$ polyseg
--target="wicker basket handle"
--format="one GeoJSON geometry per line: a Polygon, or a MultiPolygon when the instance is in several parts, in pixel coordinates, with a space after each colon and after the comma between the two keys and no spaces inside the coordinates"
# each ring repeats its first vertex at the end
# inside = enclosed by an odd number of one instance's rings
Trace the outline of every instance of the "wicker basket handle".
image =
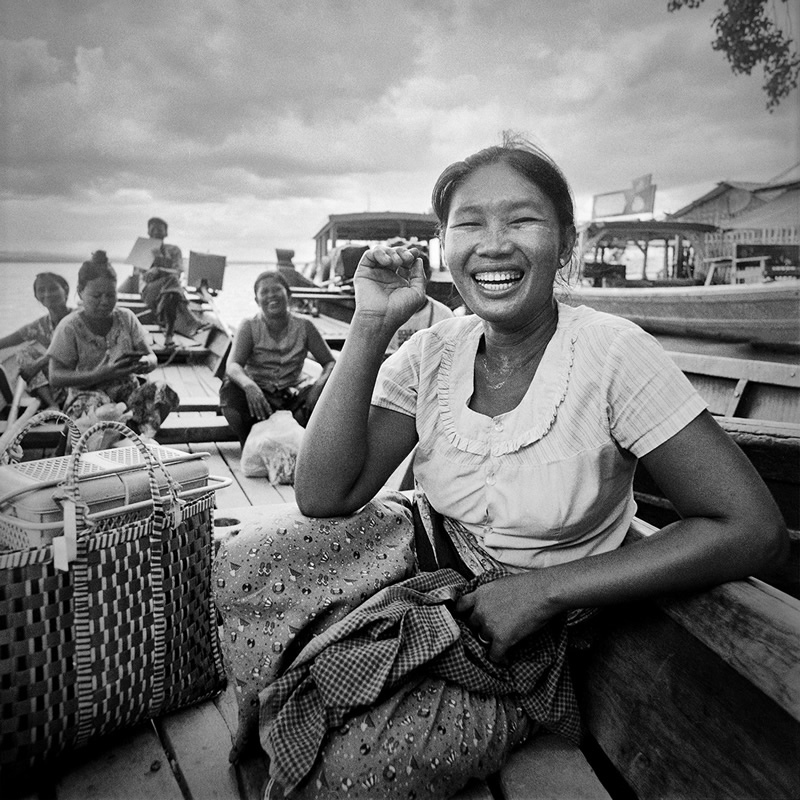
{"type": "Polygon", "coordinates": [[[63,412],[54,409],[50,409],[38,413],[27,421],[19,420],[19,429],[15,427],[8,431],[9,438],[0,455],[0,463],[14,463],[13,459],[16,448],[20,445],[26,434],[33,428],[50,421],[59,421],[67,424],[69,433],[68,438],[68,450],[74,449],[81,435],[79,429],[72,418],[63,412]]]}
{"type": "Polygon", "coordinates": [[[116,421],[101,421],[86,430],[76,444],[69,458],[66,477],[62,485],[64,496],[64,537],[57,537],[54,541],[54,562],[59,569],[66,569],[76,556],[78,539],[87,535],[92,526],[91,522],[87,519],[88,507],[82,500],[79,487],[79,473],[81,457],[87,450],[87,444],[92,435],[100,431],[112,430],[116,431],[132,442],[139,451],[147,468],[149,487],[153,505],[152,518],[161,517],[176,527],[181,523],[184,502],[178,497],[179,487],[157,455],[153,453],[137,434],[124,424],[116,421]],[[167,480],[168,496],[164,498],[159,487],[156,474],[158,468],[167,480]]]}

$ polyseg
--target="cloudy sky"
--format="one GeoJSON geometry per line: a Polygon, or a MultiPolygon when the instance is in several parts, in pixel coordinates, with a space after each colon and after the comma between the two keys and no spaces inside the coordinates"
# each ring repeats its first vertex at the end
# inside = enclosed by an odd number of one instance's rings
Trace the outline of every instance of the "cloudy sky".
{"type": "Polygon", "coordinates": [[[443,166],[497,140],[503,128],[523,132],[555,156],[573,184],[580,219],[590,216],[592,195],[624,188],[636,177],[651,172],[658,187],[655,212],[672,212],[724,180],[769,180],[798,162],[798,92],[771,114],[766,111],[760,69],[751,76],[733,76],[723,56],[711,49],[711,18],[723,0],[709,0],[699,9],[668,13],[665,0],[111,0],[0,0],[0,159],[0,250],[33,250],[86,256],[99,247],[122,259],[152,214],[168,219],[171,239],[185,250],[226,254],[229,259],[274,260],[274,247],[294,248],[299,262],[313,258],[313,236],[330,214],[371,210],[428,211],[431,186],[443,166]]]}

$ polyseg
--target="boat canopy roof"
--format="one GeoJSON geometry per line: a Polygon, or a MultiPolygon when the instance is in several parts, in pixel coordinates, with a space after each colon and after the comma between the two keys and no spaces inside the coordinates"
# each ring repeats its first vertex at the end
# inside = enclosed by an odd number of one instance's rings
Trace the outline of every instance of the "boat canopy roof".
{"type": "Polygon", "coordinates": [[[601,245],[613,247],[623,247],[632,242],[639,244],[655,240],[669,241],[679,236],[699,244],[704,234],[718,231],[717,226],[704,223],[668,220],[613,220],[607,221],[595,220],[578,226],[580,253],[586,253],[589,249],[601,245]]]}
{"type": "Polygon", "coordinates": [[[327,222],[315,235],[315,239],[327,239],[334,243],[339,240],[382,241],[397,237],[427,241],[437,236],[438,220],[435,215],[403,212],[360,212],[362,213],[338,214],[330,215],[327,222]]]}
{"type": "Polygon", "coordinates": [[[665,220],[627,220],[595,220],[584,224],[579,227],[579,233],[588,237],[595,238],[603,234],[620,239],[626,238],[631,240],[672,238],[680,234],[687,234],[710,233],[718,230],[717,226],[711,224],[683,221],[665,220]]]}

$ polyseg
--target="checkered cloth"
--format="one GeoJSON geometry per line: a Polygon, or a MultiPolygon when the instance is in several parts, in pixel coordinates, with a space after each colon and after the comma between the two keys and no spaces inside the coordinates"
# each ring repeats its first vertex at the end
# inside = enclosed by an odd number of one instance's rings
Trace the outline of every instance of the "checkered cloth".
{"type": "Polygon", "coordinates": [[[548,624],[516,650],[512,662],[497,664],[488,659],[486,650],[465,623],[454,617],[451,610],[458,597],[501,575],[487,572],[469,582],[455,571],[444,569],[421,574],[382,590],[310,642],[283,676],[259,694],[261,743],[270,758],[270,773],[289,795],[311,769],[328,732],[341,726],[353,712],[375,704],[401,685],[414,670],[425,665],[425,676],[437,676],[478,694],[511,695],[534,721],[577,742],[580,730],[578,708],[566,664],[569,627],[588,618],[590,611],[579,611],[548,624]]]}

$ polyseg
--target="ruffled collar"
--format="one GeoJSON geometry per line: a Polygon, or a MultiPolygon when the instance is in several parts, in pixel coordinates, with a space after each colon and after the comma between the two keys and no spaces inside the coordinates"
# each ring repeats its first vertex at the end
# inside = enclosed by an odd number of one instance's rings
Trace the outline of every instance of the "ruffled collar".
{"type": "Polygon", "coordinates": [[[516,451],[543,438],[552,427],[566,395],[574,362],[575,344],[578,334],[578,315],[572,307],[558,303],[558,326],[546,348],[533,380],[519,405],[510,411],[492,418],[473,411],[467,406],[474,389],[474,366],[478,348],[483,332],[482,322],[476,318],[475,324],[451,337],[444,344],[438,377],[438,403],[444,430],[449,440],[457,449],[479,455],[500,455],[516,451]],[[488,434],[491,429],[491,442],[488,434]]]}

